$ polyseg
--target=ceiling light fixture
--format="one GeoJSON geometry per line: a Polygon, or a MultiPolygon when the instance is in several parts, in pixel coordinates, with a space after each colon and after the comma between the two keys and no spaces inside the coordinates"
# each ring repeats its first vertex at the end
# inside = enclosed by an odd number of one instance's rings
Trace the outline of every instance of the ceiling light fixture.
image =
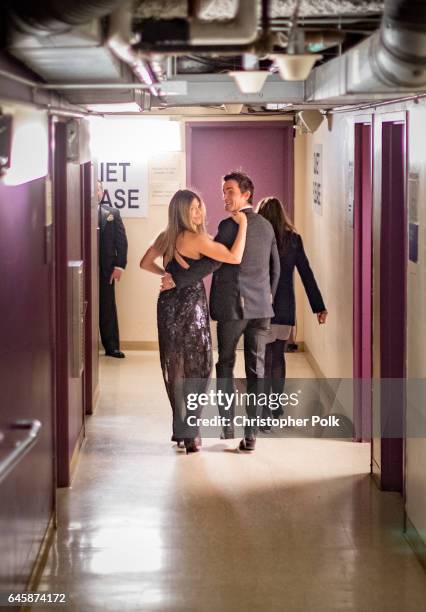
{"type": "Polygon", "coordinates": [[[310,54],[305,52],[306,46],[305,31],[299,27],[298,17],[301,0],[296,0],[290,24],[290,29],[286,40],[282,44],[286,43],[287,49],[287,53],[273,54],[269,56],[274,62],[282,79],[289,81],[303,81],[307,79],[316,61],[323,57],[319,54],[310,54]]]}
{"type": "Polygon", "coordinates": [[[307,79],[316,61],[322,58],[322,54],[274,54],[269,56],[274,62],[278,69],[280,75],[283,80],[292,81],[302,81],[307,79]]]}
{"type": "Polygon", "coordinates": [[[230,114],[240,114],[243,109],[244,105],[242,104],[231,103],[229,104],[224,104],[224,108],[227,113],[230,114]]]}
{"type": "Polygon", "coordinates": [[[234,78],[237,86],[241,92],[245,94],[250,93],[259,93],[263,87],[269,72],[259,70],[259,60],[258,56],[252,53],[244,53],[242,57],[242,63],[243,71],[237,71],[229,72],[229,75],[234,78]]]}
{"type": "Polygon", "coordinates": [[[233,77],[238,88],[243,94],[254,93],[259,93],[263,87],[267,77],[269,73],[267,71],[249,70],[247,71],[235,71],[229,72],[229,76],[233,77]]]}

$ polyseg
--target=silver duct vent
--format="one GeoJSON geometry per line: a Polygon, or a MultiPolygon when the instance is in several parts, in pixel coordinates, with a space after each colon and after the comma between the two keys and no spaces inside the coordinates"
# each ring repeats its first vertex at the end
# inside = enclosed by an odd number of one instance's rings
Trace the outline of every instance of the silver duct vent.
{"type": "Polygon", "coordinates": [[[377,94],[378,98],[391,97],[398,93],[411,93],[424,92],[426,88],[426,3],[422,0],[387,0],[380,30],[342,56],[314,69],[307,82],[306,90],[307,100],[316,101],[360,94],[377,94]]]}

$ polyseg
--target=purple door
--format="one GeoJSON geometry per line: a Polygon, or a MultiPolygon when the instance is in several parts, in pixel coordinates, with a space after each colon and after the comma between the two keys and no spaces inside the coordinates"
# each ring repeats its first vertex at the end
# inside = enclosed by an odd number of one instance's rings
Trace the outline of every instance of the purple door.
{"type": "MultiPolygon", "coordinates": [[[[53,266],[46,242],[47,233],[45,212],[46,182],[44,177],[16,186],[6,186],[0,180],[0,223],[1,227],[0,254],[3,265],[0,295],[0,323],[1,337],[0,360],[1,385],[0,434],[0,462],[9,461],[11,453],[23,448],[23,442],[28,440],[29,429],[22,421],[30,424],[37,419],[42,425],[34,445],[0,482],[0,571],[2,591],[22,591],[26,589],[55,507],[54,444],[53,337],[53,304],[51,287],[53,266]]],[[[28,151],[28,164],[30,159],[35,151],[28,151]]]]}
{"type": "Polygon", "coordinates": [[[354,421],[355,439],[359,441],[367,441],[371,439],[371,387],[372,365],[372,137],[371,123],[356,123],[355,128],[354,194],[354,245],[353,258],[354,264],[353,277],[354,281],[353,292],[353,367],[354,389],[354,421]]]}
{"type": "Polygon", "coordinates": [[[252,178],[255,188],[253,203],[257,204],[263,197],[274,195],[282,201],[289,214],[293,217],[293,126],[287,122],[272,122],[201,122],[189,123],[187,127],[187,185],[200,192],[206,204],[208,221],[208,231],[214,235],[220,220],[226,216],[223,206],[221,176],[233,170],[243,170],[252,178]]]}
{"type": "Polygon", "coordinates": [[[56,420],[57,452],[57,486],[69,486],[71,481],[72,466],[83,437],[85,424],[84,413],[83,376],[81,372],[75,373],[72,368],[73,348],[75,328],[72,324],[75,295],[71,282],[70,273],[71,262],[83,260],[83,245],[81,187],[81,164],[67,161],[67,126],[66,121],[59,120],[55,123],[54,183],[55,254],[56,272],[55,282],[56,304],[56,373],[56,398],[57,416],[56,420]]]}

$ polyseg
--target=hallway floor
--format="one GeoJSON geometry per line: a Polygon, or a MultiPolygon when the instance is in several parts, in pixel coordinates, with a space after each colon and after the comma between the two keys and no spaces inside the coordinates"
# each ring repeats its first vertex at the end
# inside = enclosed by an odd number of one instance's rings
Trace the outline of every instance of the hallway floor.
{"type": "MultiPolygon", "coordinates": [[[[58,491],[58,531],[38,590],[68,593],[71,604],[65,609],[82,611],[217,612],[261,611],[306,612],[356,611],[361,612],[419,612],[426,603],[426,576],[402,535],[402,498],[397,494],[379,492],[369,477],[369,445],[328,439],[259,439],[255,454],[236,452],[238,440],[205,439],[202,452],[188,456],[169,442],[171,419],[156,352],[128,352],[125,361],[101,357],[101,400],[98,412],[87,420],[87,435],[71,488],[58,491]]],[[[288,355],[288,376],[313,376],[303,354],[288,355]]],[[[242,368],[240,353],[238,369],[242,368]]]]}

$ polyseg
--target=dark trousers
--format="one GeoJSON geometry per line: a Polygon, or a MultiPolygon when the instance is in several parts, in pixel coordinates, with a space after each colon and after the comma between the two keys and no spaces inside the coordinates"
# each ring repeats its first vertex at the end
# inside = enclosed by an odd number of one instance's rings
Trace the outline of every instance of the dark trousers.
{"type": "MultiPolygon", "coordinates": [[[[286,374],[285,352],[287,341],[285,340],[277,340],[267,344],[265,352],[265,390],[268,394],[271,392],[279,394],[283,394],[286,374]]],[[[262,415],[264,418],[271,417],[277,417],[283,415],[283,410],[281,406],[277,409],[273,411],[267,406],[264,406],[262,415]]]]}
{"type": "MultiPolygon", "coordinates": [[[[248,319],[225,321],[219,321],[217,325],[218,349],[219,356],[216,366],[216,373],[218,381],[218,388],[227,394],[235,391],[233,373],[236,357],[236,349],[240,337],[244,334],[244,348],[245,370],[247,382],[247,393],[260,393],[263,389],[265,349],[270,322],[269,317],[259,319],[248,319]]],[[[246,404],[247,417],[251,419],[260,416],[258,402],[248,402],[246,404]]],[[[235,406],[226,411],[223,406],[219,406],[219,415],[232,420],[234,418],[235,406]]],[[[256,427],[246,426],[244,432],[246,438],[254,437],[256,433],[256,427]]]]}
{"type": "Polygon", "coordinates": [[[109,278],[100,273],[99,278],[99,321],[101,340],[106,352],[111,352],[115,350],[119,350],[119,334],[117,314],[115,298],[115,283],[109,284],[109,278]]]}

